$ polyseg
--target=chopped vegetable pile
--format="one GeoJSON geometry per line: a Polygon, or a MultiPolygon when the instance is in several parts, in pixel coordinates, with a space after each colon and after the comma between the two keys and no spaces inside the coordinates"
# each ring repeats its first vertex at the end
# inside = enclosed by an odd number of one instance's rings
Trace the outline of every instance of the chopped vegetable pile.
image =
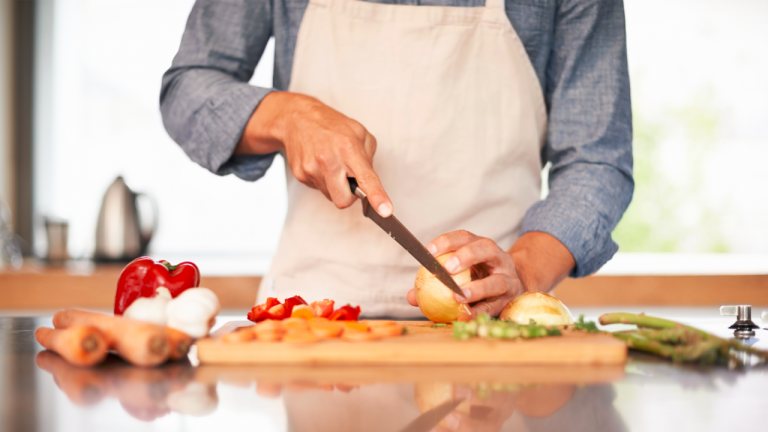
{"type": "Polygon", "coordinates": [[[393,321],[385,320],[345,321],[334,321],[324,317],[314,318],[308,320],[294,317],[283,320],[265,320],[256,325],[239,328],[235,331],[222,336],[223,341],[229,343],[236,343],[253,341],[274,342],[282,341],[287,343],[302,344],[314,343],[320,340],[339,338],[352,342],[372,341],[387,337],[395,337],[404,334],[404,327],[393,321]]]}
{"type": "Polygon", "coordinates": [[[346,305],[334,310],[334,301],[326,299],[309,304],[299,295],[288,298],[282,303],[277,299],[272,297],[267,298],[266,303],[253,307],[247,315],[247,319],[256,323],[266,320],[283,320],[291,317],[304,319],[321,318],[326,318],[332,321],[357,321],[361,311],[359,306],[353,307],[350,305],[346,305]]]}
{"type": "MultiPolygon", "coordinates": [[[[532,319],[528,325],[521,325],[511,321],[505,321],[493,318],[486,314],[481,314],[474,320],[466,322],[453,321],[453,337],[456,339],[468,339],[474,336],[484,338],[507,339],[532,338],[561,335],[560,329],[556,326],[550,326],[550,327],[539,325],[532,319]]],[[[583,315],[579,320],[585,326],[594,325],[594,323],[583,323],[583,315]]]]}

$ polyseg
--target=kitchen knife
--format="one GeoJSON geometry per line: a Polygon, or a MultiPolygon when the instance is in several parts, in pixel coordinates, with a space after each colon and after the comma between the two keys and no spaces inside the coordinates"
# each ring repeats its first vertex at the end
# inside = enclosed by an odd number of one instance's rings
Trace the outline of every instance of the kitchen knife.
{"type": "Polygon", "coordinates": [[[439,280],[450,289],[462,298],[465,298],[461,290],[450,274],[436,259],[419,241],[393,214],[386,218],[380,216],[370,204],[365,193],[359,187],[355,178],[347,177],[352,193],[362,200],[363,208],[363,214],[374,222],[386,232],[423,266],[439,280]]]}

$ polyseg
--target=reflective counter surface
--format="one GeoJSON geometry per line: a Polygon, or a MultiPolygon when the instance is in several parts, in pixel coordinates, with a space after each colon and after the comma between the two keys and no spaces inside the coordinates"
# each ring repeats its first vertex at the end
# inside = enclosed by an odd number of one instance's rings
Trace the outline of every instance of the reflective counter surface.
{"type": "MultiPolygon", "coordinates": [[[[34,329],[42,325],[50,326],[50,317],[0,317],[0,431],[200,431],[380,431],[384,432],[459,431],[652,431],[766,430],[768,426],[768,366],[738,370],[675,365],[633,352],[625,366],[417,367],[309,367],[194,366],[187,360],[152,369],[132,367],[112,356],[101,367],[86,369],[70,366],[57,355],[41,349],[34,339],[34,329]]],[[[717,309],[676,309],[656,311],[658,315],[680,320],[726,337],[731,319],[716,316],[717,309]]],[[[768,330],[758,330],[756,347],[767,348],[768,330]]],[[[589,319],[604,311],[584,310],[589,319]]],[[[220,323],[241,317],[219,317],[220,323]]]]}

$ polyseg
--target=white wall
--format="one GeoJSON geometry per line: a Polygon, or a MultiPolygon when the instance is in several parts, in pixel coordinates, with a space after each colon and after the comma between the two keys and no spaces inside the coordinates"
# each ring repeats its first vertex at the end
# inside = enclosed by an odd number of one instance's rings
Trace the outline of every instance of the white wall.
{"type": "Polygon", "coordinates": [[[11,206],[13,201],[11,184],[13,172],[12,167],[12,161],[11,97],[12,52],[11,47],[12,25],[12,1],[0,1],[0,199],[11,206]]]}

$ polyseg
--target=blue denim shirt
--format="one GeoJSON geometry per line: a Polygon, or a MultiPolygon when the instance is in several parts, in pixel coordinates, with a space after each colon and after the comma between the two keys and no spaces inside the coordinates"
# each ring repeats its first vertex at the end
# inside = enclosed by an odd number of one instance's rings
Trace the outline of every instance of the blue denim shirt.
{"type": "MultiPolygon", "coordinates": [[[[548,137],[541,156],[543,163],[551,162],[548,197],[531,207],[525,215],[521,232],[540,231],[553,235],[569,249],[577,262],[572,277],[586,276],[598,270],[618,249],[610,234],[630,202],[633,192],[631,111],[623,2],[619,0],[505,0],[507,16],[522,41],[543,89],[549,116],[548,137]]],[[[262,177],[273,161],[275,154],[259,156],[231,156],[248,120],[262,99],[273,90],[288,90],[297,35],[308,0],[197,0],[190,14],[179,50],[170,68],[163,76],[160,103],[165,129],[193,161],[219,175],[233,174],[245,180],[254,181],[262,177]],[[273,89],[252,86],[248,83],[268,41],[273,35],[276,43],[273,89]]],[[[471,7],[483,7],[485,0],[372,0],[385,3],[471,7]]]]}

